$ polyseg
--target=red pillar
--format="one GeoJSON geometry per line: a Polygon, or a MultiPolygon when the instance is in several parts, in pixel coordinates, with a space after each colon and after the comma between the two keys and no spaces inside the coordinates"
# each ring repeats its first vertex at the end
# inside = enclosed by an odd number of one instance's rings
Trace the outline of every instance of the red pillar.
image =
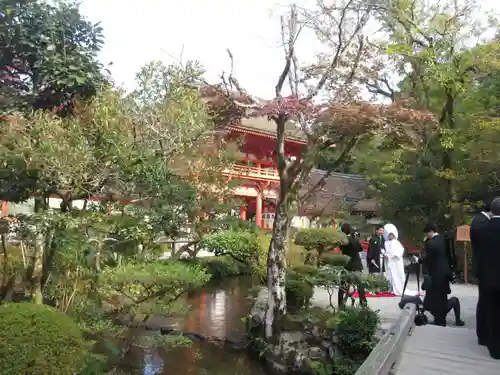
{"type": "Polygon", "coordinates": [[[247,207],[245,206],[240,206],[240,219],[243,220],[247,220],[247,207]]]}
{"type": "Polygon", "coordinates": [[[260,228],[262,228],[262,195],[260,191],[257,193],[256,202],[256,225],[260,228]]]}
{"type": "Polygon", "coordinates": [[[0,201],[1,204],[0,217],[7,216],[7,202],[5,201],[0,201]]]}

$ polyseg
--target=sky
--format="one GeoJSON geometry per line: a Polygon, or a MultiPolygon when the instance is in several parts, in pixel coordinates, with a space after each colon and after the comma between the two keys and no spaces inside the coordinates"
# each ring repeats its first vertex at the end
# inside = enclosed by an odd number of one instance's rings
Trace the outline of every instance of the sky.
{"type": "MultiPolygon", "coordinates": [[[[280,43],[281,38],[279,16],[284,13],[291,1],[285,0],[260,0],[244,1],[218,0],[214,1],[198,0],[144,0],[140,1],[120,0],[82,0],[81,12],[93,22],[101,22],[106,40],[101,59],[104,64],[112,62],[111,71],[116,83],[129,89],[133,87],[135,75],[142,65],[152,60],[161,60],[166,64],[180,61],[199,60],[205,68],[209,79],[216,79],[223,71],[230,72],[230,60],[225,49],[230,49],[234,57],[234,74],[246,89],[255,95],[266,98],[271,97],[278,77],[283,67],[284,53],[280,43]]],[[[301,59],[312,59],[315,53],[315,48],[309,48],[316,40],[305,34],[301,42],[304,47],[301,59]]],[[[315,0],[294,1],[302,5],[314,4],[315,0]]]]}
{"type": "MultiPolygon", "coordinates": [[[[317,0],[211,0],[143,0],[139,1],[125,0],[82,0],[81,12],[93,22],[101,22],[106,40],[101,59],[104,64],[113,63],[109,68],[116,83],[127,89],[133,89],[135,75],[144,64],[152,60],[160,60],[167,64],[190,60],[199,60],[207,71],[207,79],[216,80],[223,71],[230,72],[230,62],[226,49],[230,49],[234,57],[234,74],[246,90],[254,95],[264,98],[273,97],[273,90],[283,66],[284,54],[280,41],[281,37],[279,17],[286,12],[287,6],[293,2],[299,5],[312,7],[317,0]]],[[[315,37],[310,34],[303,34],[298,45],[300,62],[311,61],[321,48],[315,37]]],[[[489,8],[498,0],[479,0],[489,8]]]]}

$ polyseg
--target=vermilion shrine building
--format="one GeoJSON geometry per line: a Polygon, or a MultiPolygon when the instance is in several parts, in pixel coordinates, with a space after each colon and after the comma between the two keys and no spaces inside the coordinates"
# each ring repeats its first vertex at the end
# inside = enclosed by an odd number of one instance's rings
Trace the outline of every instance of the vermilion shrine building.
{"type": "MultiPolygon", "coordinates": [[[[230,179],[236,179],[242,183],[234,189],[234,194],[243,201],[240,211],[240,218],[244,220],[254,220],[257,226],[266,229],[271,228],[274,217],[275,204],[279,185],[279,178],[277,167],[275,150],[276,146],[276,139],[275,134],[272,130],[274,124],[263,118],[243,119],[241,124],[230,126],[228,138],[238,138],[243,140],[240,150],[240,160],[222,173],[230,179]]],[[[285,144],[285,155],[290,158],[297,157],[301,154],[303,146],[307,143],[299,135],[298,129],[289,129],[285,144]]]]}

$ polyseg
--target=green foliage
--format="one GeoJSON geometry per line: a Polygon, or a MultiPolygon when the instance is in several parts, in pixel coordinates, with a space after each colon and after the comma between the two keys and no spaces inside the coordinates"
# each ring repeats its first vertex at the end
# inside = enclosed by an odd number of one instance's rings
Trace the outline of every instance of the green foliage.
{"type": "Polygon", "coordinates": [[[246,220],[242,220],[239,218],[232,220],[227,224],[227,230],[232,231],[237,231],[248,232],[256,234],[260,234],[261,230],[254,222],[246,220]]]}
{"type": "Polygon", "coordinates": [[[491,26],[498,21],[480,20],[470,23],[480,4],[455,4],[450,1],[443,1],[434,6],[421,1],[411,2],[398,1],[376,13],[388,34],[388,40],[381,43],[387,53],[386,58],[393,62],[391,75],[396,70],[402,78],[400,82],[387,90],[383,83],[388,73],[378,70],[380,80],[369,86],[376,93],[402,101],[407,100],[413,108],[431,111],[438,120],[438,126],[427,129],[422,142],[416,147],[402,147],[396,144],[388,145],[378,140],[356,160],[362,164],[375,189],[383,207],[382,215],[393,222],[404,231],[405,237],[420,242],[422,224],[429,220],[438,221],[445,230],[464,222],[464,214],[475,200],[483,200],[498,190],[497,166],[498,152],[495,141],[500,135],[497,125],[498,101],[499,41],[491,32],[491,26]],[[478,42],[475,46],[464,42],[471,35],[476,35],[478,42]]]}
{"type": "Polygon", "coordinates": [[[313,228],[311,229],[302,229],[296,234],[295,243],[302,246],[308,251],[315,250],[321,255],[323,253],[328,250],[332,250],[337,246],[345,244],[346,240],[346,236],[342,233],[332,228],[313,228]]]}
{"type": "Polygon", "coordinates": [[[304,265],[290,268],[287,272],[285,287],[287,308],[293,311],[295,311],[307,308],[314,293],[314,289],[315,277],[318,271],[316,267],[304,265]]]}
{"type": "Polygon", "coordinates": [[[54,3],[46,1],[8,1],[2,1],[2,11],[4,15],[0,21],[2,25],[0,32],[1,47],[0,56],[0,75],[3,79],[0,91],[0,113],[17,108],[50,108],[61,105],[68,106],[74,97],[87,98],[96,94],[105,82],[101,71],[103,66],[98,62],[97,56],[103,45],[103,31],[99,24],[93,24],[82,17],[77,3],[73,1],[61,1],[54,3]]]}
{"type": "Polygon", "coordinates": [[[225,279],[223,278],[238,276],[252,273],[251,272],[251,268],[244,264],[235,260],[229,256],[220,256],[216,257],[206,257],[198,259],[197,262],[205,268],[207,273],[211,275],[211,279],[214,280],[225,279]]]}
{"type": "Polygon", "coordinates": [[[0,323],[2,327],[0,334],[0,375],[19,374],[48,375],[58,374],[65,375],[72,375],[80,369],[87,354],[88,345],[83,338],[79,325],[70,318],[59,312],[46,306],[27,303],[12,303],[0,305],[0,323]]]}
{"type": "Polygon", "coordinates": [[[316,263],[316,256],[320,258],[325,252],[333,250],[340,245],[344,244],[347,240],[346,235],[333,228],[313,228],[311,229],[302,229],[295,235],[295,244],[303,246],[309,253],[306,259],[306,263],[311,264],[316,263]]]}
{"type": "Polygon", "coordinates": [[[110,267],[103,270],[99,282],[100,292],[104,301],[109,304],[109,309],[136,315],[167,314],[172,312],[174,302],[185,293],[200,287],[209,281],[210,276],[201,265],[187,265],[180,262],[164,262],[154,261],[149,263],[130,263],[120,267],[110,267]]]}
{"type": "Polygon", "coordinates": [[[351,358],[348,356],[341,356],[339,359],[338,357],[332,367],[332,373],[339,375],[354,375],[358,369],[364,362],[364,358],[351,358]]]}
{"type": "Polygon", "coordinates": [[[228,255],[241,262],[248,265],[258,265],[259,261],[259,255],[261,252],[261,246],[255,234],[250,232],[232,231],[226,231],[206,236],[201,240],[199,246],[213,252],[218,256],[223,255],[228,255]]]}
{"type": "Polygon", "coordinates": [[[342,267],[346,266],[349,261],[350,257],[343,254],[328,253],[329,252],[322,254],[322,255],[319,260],[320,265],[326,265],[334,267],[342,267]]]}
{"type": "Polygon", "coordinates": [[[375,344],[373,338],[380,321],[378,313],[366,307],[349,307],[338,312],[337,317],[337,325],[336,330],[338,347],[344,355],[354,358],[360,357],[365,358],[369,355],[375,344]]]}
{"type": "Polygon", "coordinates": [[[307,308],[309,305],[314,292],[314,286],[306,280],[301,278],[296,279],[292,277],[288,277],[285,284],[286,300],[287,309],[290,309],[290,311],[294,311],[307,308]]]}

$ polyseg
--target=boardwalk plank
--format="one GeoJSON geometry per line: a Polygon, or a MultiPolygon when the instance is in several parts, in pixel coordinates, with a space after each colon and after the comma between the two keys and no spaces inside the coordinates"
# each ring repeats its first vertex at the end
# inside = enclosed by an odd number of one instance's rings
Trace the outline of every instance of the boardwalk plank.
{"type": "Polygon", "coordinates": [[[401,356],[393,372],[397,375],[436,375],[440,374],[453,375],[470,375],[475,373],[483,375],[500,375],[500,361],[493,360],[488,354],[487,349],[478,345],[474,329],[451,327],[440,327],[429,325],[420,327],[415,327],[412,335],[408,337],[403,347],[401,356]]]}

